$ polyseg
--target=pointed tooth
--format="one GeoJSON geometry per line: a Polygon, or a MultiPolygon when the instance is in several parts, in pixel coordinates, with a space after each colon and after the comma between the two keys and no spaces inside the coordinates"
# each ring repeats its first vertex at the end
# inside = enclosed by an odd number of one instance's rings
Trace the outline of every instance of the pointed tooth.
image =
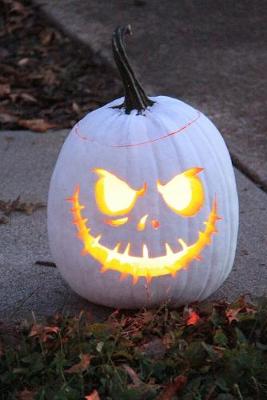
{"type": "Polygon", "coordinates": [[[83,234],[82,234],[79,232],[77,232],[76,235],[77,238],[81,240],[83,240],[83,234]]]}
{"type": "Polygon", "coordinates": [[[125,255],[129,255],[130,247],[131,246],[130,243],[128,243],[125,249],[123,254],[125,255]]]}
{"type": "Polygon", "coordinates": [[[145,276],[148,285],[150,285],[152,280],[152,277],[148,271],[146,273],[146,278],[145,276]]]}
{"type": "Polygon", "coordinates": [[[149,258],[148,249],[146,245],[144,243],[143,248],[143,257],[145,258],[149,258]]]}
{"type": "Polygon", "coordinates": [[[177,272],[178,271],[174,268],[168,268],[168,270],[172,277],[175,277],[177,272]]]}
{"type": "Polygon", "coordinates": [[[101,238],[101,235],[99,235],[92,240],[92,244],[90,245],[94,246],[98,245],[99,242],[101,238]]]}
{"type": "Polygon", "coordinates": [[[125,280],[128,276],[128,273],[121,273],[119,280],[121,281],[125,280]]]}
{"type": "Polygon", "coordinates": [[[101,268],[100,272],[103,273],[105,273],[109,268],[107,266],[103,265],[101,268]]]}
{"type": "Polygon", "coordinates": [[[200,231],[199,234],[199,239],[205,239],[206,241],[206,234],[205,236],[204,232],[200,231]]]}
{"type": "Polygon", "coordinates": [[[121,244],[120,242],[116,244],[113,250],[113,252],[118,252],[119,248],[121,244]]]}
{"type": "Polygon", "coordinates": [[[81,252],[81,255],[84,256],[89,253],[86,247],[84,247],[81,252]]]}
{"type": "Polygon", "coordinates": [[[132,282],[133,285],[136,285],[139,279],[139,276],[137,275],[133,275],[132,282]]]}
{"type": "Polygon", "coordinates": [[[183,239],[179,238],[178,241],[180,245],[181,245],[183,250],[187,249],[188,246],[187,245],[183,239]]]}
{"type": "Polygon", "coordinates": [[[169,244],[167,243],[165,243],[166,255],[169,256],[173,255],[173,252],[169,244]]]}

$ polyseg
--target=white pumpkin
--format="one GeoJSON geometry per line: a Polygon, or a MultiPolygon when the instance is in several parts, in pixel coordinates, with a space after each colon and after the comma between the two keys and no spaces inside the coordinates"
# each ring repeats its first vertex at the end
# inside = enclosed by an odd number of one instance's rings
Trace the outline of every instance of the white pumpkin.
{"type": "Polygon", "coordinates": [[[118,99],[90,113],[74,126],[62,148],[50,184],[48,207],[48,229],[50,246],[55,261],[62,275],[75,292],[95,303],[122,308],[152,307],[167,301],[172,305],[179,305],[206,298],[220,286],[231,271],[235,254],[238,226],[238,202],[234,174],[228,151],[218,130],[203,114],[186,104],[173,98],[162,96],[147,98],[135,77],[127,59],[123,45],[123,35],[129,32],[129,26],[116,29],[113,38],[114,55],[125,85],[125,98],[118,99]]]}

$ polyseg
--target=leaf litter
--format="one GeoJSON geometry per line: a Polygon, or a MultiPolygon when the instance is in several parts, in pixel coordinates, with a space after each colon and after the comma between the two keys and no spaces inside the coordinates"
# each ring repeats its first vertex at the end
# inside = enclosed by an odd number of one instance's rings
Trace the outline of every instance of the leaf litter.
{"type": "Polygon", "coordinates": [[[29,0],[0,0],[0,122],[0,129],[30,129],[37,132],[44,132],[53,128],[69,128],[89,111],[94,109],[123,94],[121,84],[109,67],[88,49],[78,46],[47,21],[42,14],[41,10],[29,0]]]}
{"type": "Polygon", "coordinates": [[[125,311],[115,310],[104,322],[96,322],[88,310],[74,316],[56,314],[45,322],[24,323],[16,327],[14,340],[10,331],[0,330],[0,392],[4,399],[24,398],[40,399],[135,400],[233,400],[237,399],[250,400],[254,399],[267,400],[267,298],[260,298],[253,301],[243,296],[231,304],[225,301],[195,303],[188,306],[172,309],[165,305],[155,310],[125,311]],[[152,350],[157,345],[161,351],[152,350]]]}

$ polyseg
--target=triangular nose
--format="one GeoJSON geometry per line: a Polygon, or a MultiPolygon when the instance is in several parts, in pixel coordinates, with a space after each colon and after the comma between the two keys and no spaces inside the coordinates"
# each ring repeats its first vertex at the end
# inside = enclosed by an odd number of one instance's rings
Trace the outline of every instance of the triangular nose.
{"type": "MultiPolygon", "coordinates": [[[[149,214],[144,214],[140,219],[137,225],[137,230],[139,231],[143,231],[145,229],[147,221],[148,215],[149,214]]],[[[156,219],[152,219],[150,222],[151,226],[156,230],[159,228],[160,224],[160,222],[156,219]]]]}
{"type": "Polygon", "coordinates": [[[155,230],[159,229],[160,225],[160,222],[156,219],[152,219],[151,221],[151,225],[155,230]]]}

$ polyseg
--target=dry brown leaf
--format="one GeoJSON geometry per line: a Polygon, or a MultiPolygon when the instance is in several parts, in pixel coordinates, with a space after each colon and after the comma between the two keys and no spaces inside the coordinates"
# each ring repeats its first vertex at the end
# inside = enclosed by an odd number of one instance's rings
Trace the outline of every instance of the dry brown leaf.
{"type": "Polygon", "coordinates": [[[38,132],[45,132],[50,129],[58,127],[57,126],[57,125],[53,123],[51,123],[45,120],[40,118],[41,119],[19,119],[17,122],[19,126],[38,132]]]}
{"type": "Polygon", "coordinates": [[[98,390],[94,390],[90,395],[85,396],[85,400],[101,400],[97,391],[98,390]]]}
{"type": "Polygon", "coordinates": [[[159,395],[156,399],[157,400],[172,400],[173,396],[183,389],[187,382],[187,377],[182,375],[180,375],[176,377],[173,382],[169,383],[165,388],[159,395]]]}
{"type": "Polygon", "coordinates": [[[29,13],[27,9],[25,8],[23,4],[17,1],[12,1],[11,13],[12,12],[17,12],[19,14],[27,15],[29,13]]]}
{"type": "Polygon", "coordinates": [[[50,326],[52,327],[40,325],[38,324],[34,324],[31,329],[30,334],[29,332],[29,337],[33,337],[38,336],[41,341],[42,342],[46,342],[50,339],[53,338],[53,335],[59,333],[60,329],[59,327],[55,326],[50,326]]]}
{"type": "Polygon", "coordinates": [[[81,361],[78,363],[74,365],[65,371],[65,372],[70,374],[81,373],[85,371],[88,367],[90,363],[91,357],[87,354],[81,354],[80,357],[81,361]]]}
{"type": "Polygon", "coordinates": [[[78,114],[82,113],[81,112],[81,110],[78,104],[74,101],[73,100],[72,107],[73,111],[74,111],[78,114]]]}
{"type": "Polygon", "coordinates": [[[17,64],[17,65],[22,67],[23,66],[27,65],[30,61],[30,58],[26,57],[25,57],[21,59],[20,59],[17,64]]]}
{"type": "Polygon", "coordinates": [[[33,203],[21,202],[20,200],[20,196],[18,196],[15,200],[11,200],[3,201],[5,200],[0,200],[0,211],[1,211],[6,215],[4,216],[9,216],[12,212],[16,212],[15,211],[24,213],[28,215],[30,215],[35,211],[40,208],[42,208],[46,206],[42,203],[33,203]]]}
{"type": "Polygon", "coordinates": [[[247,306],[246,307],[242,307],[236,308],[231,309],[231,308],[226,311],[226,316],[230,324],[233,321],[239,321],[239,314],[243,314],[240,312],[244,311],[243,312],[255,314],[256,312],[255,308],[254,308],[247,306]]]}
{"type": "Polygon", "coordinates": [[[17,399],[20,400],[33,400],[36,393],[36,391],[35,390],[31,391],[25,388],[26,389],[24,389],[17,394],[17,399]]]}
{"type": "Polygon", "coordinates": [[[22,98],[25,102],[36,103],[37,103],[37,99],[33,96],[31,94],[25,93],[20,93],[20,98],[22,98]]]}
{"type": "Polygon", "coordinates": [[[2,97],[10,94],[11,93],[10,84],[6,83],[2,84],[0,84],[0,97],[2,97]]]}
{"type": "Polygon", "coordinates": [[[13,123],[17,121],[18,117],[11,113],[7,112],[1,112],[0,110],[0,122],[3,123],[13,123]]]}
{"type": "Polygon", "coordinates": [[[45,84],[49,86],[57,85],[59,82],[55,73],[50,69],[46,70],[45,70],[41,76],[42,79],[45,84]]]}
{"type": "Polygon", "coordinates": [[[134,385],[135,386],[139,386],[143,385],[143,383],[140,378],[139,378],[137,374],[131,367],[126,364],[122,364],[123,367],[130,377],[134,385]]]}
{"type": "Polygon", "coordinates": [[[50,30],[44,30],[46,31],[42,31],[40,35],[40,40],[42,44],[42,45],[46,46],[50,44],[53,40],[55,35],[54,36],[54,31],[50,30]]]}

